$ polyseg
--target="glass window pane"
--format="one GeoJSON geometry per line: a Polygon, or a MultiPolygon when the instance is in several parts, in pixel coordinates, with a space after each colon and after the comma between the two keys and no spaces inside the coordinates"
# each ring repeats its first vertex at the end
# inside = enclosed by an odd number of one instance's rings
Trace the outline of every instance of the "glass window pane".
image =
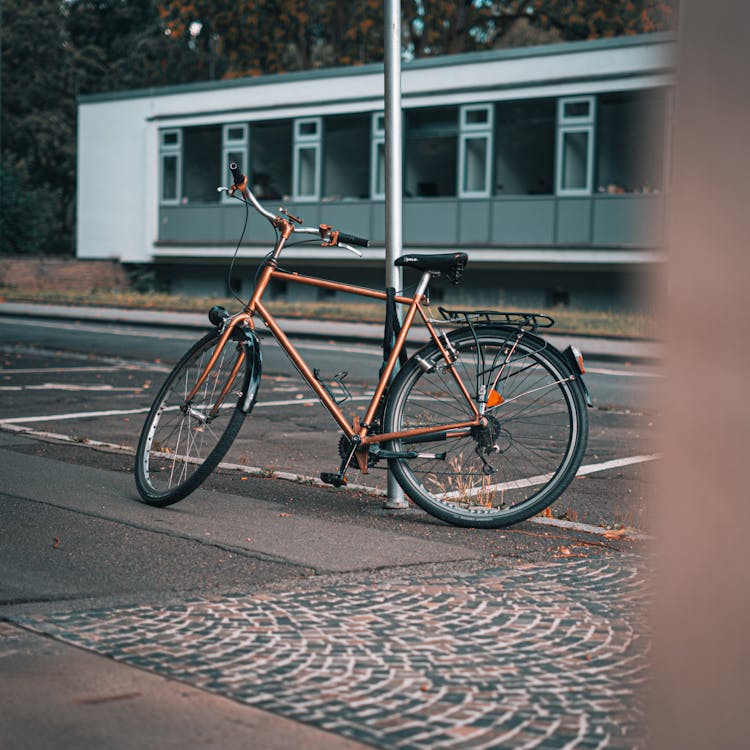
{"type": "Polygon", "coordinates": [[[664,155],[664,141],[666,130],[666,100],[664,90],[623,92],[615,94],[602,95],[599,100],[596,147],[596,188],[598,192],[617,193],[649,193],[663,189],[664,155]]]}
{"type": "Polygon", "coordinates": [[[302,196],[308,196],[313,197],[316,193],[315,174],[317,147],[308,147],[298,149],[297,195],[302,196]]]}
{"type": "Polygon", "coordinates": [[[422,197],[455,196],[457,191],[458,109],[455,106],[423,109],[407,110],[405,114],[404,173],[404,197],[422,197]]]}
{"type": "Polygon", "coordinates": [[[481,109],[473,109],[465,111],[465,121],[467,125],[476,125],[487,124],[489,120],[489,111],[483,108],[481,109]]]}
{"type": "Polygon", "coordinates": [[[463,188],[463,192],[484,192],[486,189],[486,172],[488,141],[487,137],[476,137],[464,139],[464,165],[463,188]]]}
{"type": "Polygon", "coordinates": [[[385,129],[384,114],[379,114],[375,116],[375,121],[374,128],[375,132],[379,134],[384,133],[385,129]]]}
{"type": "Polygon", "coordinates": [[[179,143],[179,133],[175,131],[169,132],[162,132],[162,144],[165,146],[177,146],[179,143]]]}
{"type": "Polygon", "coordinates": [[[250,178],[255,190],[261,187],[262,196],[267,199],[288,199],[292,191],[292,121],[289,120],[252,124],[250,132],[251,152],[251,161],[250,178]]]}
{"type": "Polygon", "coordinates": [[[226,133],[226,141],[243,141],[245,136],[245,132],[243,126],[239,126],[235,127],[231,127],[227,128],[226,133]]]}
{"type": "Polygon", "coordinates": [[[178,198],[177,189],[178,155],[166,155],[162,157],[162,200],[174,200],[178,198]]]}
{"type": "Polygon", "coordinates": [[[563,133],[562,158],[562,181],[561,188],[566,189],[587,189],[587,159],[589,136],[588,131],[571,131],[563,133]]]}
{"type": "Polygon", "coordinates": [[[379,195],[384,195],[386,188],[385,182],[386,176],[385,151],[385,145],[382,141],[376,144],[376,161],[375,192],[379,195]]]}
{"type": "Polygon", "coordinates": [[[553,194],[556,122],[556,102],[552,98],[517,102],[505,102],[497,104],[495,112],[494,194],[504,195],[553,194]]]}
{"type": "Polygon", "coordinates": [[[588,117],[590,112],[590,101],[576,101],[572,102],[564,102],[564,118],[577,118],[588,117]]]}
{"type": "Polygon", "coordinates": [[[326,118],[323,139],[323,181],[322,194],[324,198],[339,200],[344,199],[364,199],[369,197],[370,123],[368,115],[347,115],[326,118]]]}
{"type": "Polygon", "coordinates": [[[316,121],[298,122],[298,135],[305,137],[315,136],[317,133],[318,124],[316,121]]]}
{"type": "Polygon", "coordinates": [[[220,200],[220,195],[216,192],[217,172],[217,166],[220,162],[222,154],[221,131],[220,126],[202,126],[193,128],[188,128],[183,131],[183,186],[182,193],[183,199],[192,202],[216,202],[220,200]]]}

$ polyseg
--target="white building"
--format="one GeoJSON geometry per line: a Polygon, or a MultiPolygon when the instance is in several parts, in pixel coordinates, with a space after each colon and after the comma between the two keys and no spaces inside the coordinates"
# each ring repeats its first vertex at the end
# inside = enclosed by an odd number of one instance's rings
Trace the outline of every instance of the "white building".
{"type": "MultiPolygon", "coordinates": [[[[602,307],[629,305],[633,300],[630,284],[662,263],[675,40],[668,34],[647,35],[426,59],[404,64],[402,79],[404,130],[404,251],[468,250],[470,261],[460,295],[481,303],[567,304],[602,307]]],[[[313,226],[322,222],[374,241],[362,261],[343,251],[308,245],[288,249],[282,258],[287,267],[314,273],[317,265],[328,277],[384,286],[384,150],[382,65],[368,65],[88,96],[79,99],[78,258],[111,258],[152,267],[160,285],[177,292],[225,294],[227,259],[232,256],[243,225],[244,207],[216,193],[216,186],[229,184],[228,162],[239,162],[263,202],[273,211],[281,204],[313,226]]],[[[252,288],[253,259],[263,257],[273,242],[273,229],[252,211],[232,288],[245,294],[252,288]]],[[[294,285],[294,293],[316,294],[316,289],[294,285]]]]}

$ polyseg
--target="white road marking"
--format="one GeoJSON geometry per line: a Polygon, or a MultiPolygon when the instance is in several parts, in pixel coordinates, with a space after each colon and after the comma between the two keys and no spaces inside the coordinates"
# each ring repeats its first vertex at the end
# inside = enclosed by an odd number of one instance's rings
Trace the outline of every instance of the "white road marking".
{"type": "Polygon", "coordinates": [[[6,387],[19,390],[30,390],[34,391],[41,390],[54,390],[71,391],[75,392],[80,391],[95,392],[99,391],[114,392],[138,392],[144,390],[140,387],[117,387],[107,384],[78,385],[61,383],[43,383],[45,384],[6,387]]]}
{"type": "MultiPolygon", "coordinates": [[[[546,483],[553,477],[553,473],[533,476],[494,485],[477,487],[466,490],[460,490],[441,494],[436,496],[442,499],[449,499],[457,497],[467,497],[490,491],[503,491],[541,485],[546,483]]],[[[661,459],[661,454],[650,454],[648,455],[640,455],[593,464],[583,465],[577,471],[576,476],[583,476],[615,468],[661,459]]]]}
{"type": "MultiPolygon", "coordinates": [[[[39,431],[26,427],[10,425],[3,425],[4,430],[17,433],[44,440],[56,442],[72,443],[100,451],[134,455],[136,449],[124,445],[95,440],[75,438],[63,434],[39,431]]],[[[276,470],[270,471],[264,468],[226,462],[221,462],[218,468],[236,471],[252,476],[269,477],[303,484],[329,488],[327,484],[323,483],[319,478],[276,470]]],[[[606,536],[612,534],[612,529],[604,527],[541,516],[535,516],[529,521],[545,525],[584,532],[594,535],[606,536]]],[[[375,487],[349,483],[336,491],[347,491],[364,492],[379,497],[387,497],[387,491],[375,487]]],[[[637,456],[603,463],[598,465],[626,465],[639,459],[643,461],[654,460],[661,456],[637,456]]],[[[652,538],[629,529],[622,534],[622,538],[643,540],[652,538]]]]}
{"type": "Polygon", "coordinates": [[[7,426],[11,426],[15,424],[21,424],[38,422],[89,418],[144,413],[148,412],[150,407],[125,410],[117,410],[86,412],[81,412],[25,417],[7,418],[0,420],[0,425],[7,426]]]}
{"type": "MultiPolygon", "coordinates": [[[[30,417],[16,417],[0,419],[0,425],[8,425],[50,421],[56,421],[135,414],[148,412],[151,406],[133,409],[79,412],[43,415],[30,417]]],[[[257,402],[253,408],[263,408],[293,405],[321,404],[317,397],[309,397],[290,400],[257,402]]],[[[372,396],[354,396],[350,401],[370,401],[372,396]]],[[[222,408],[234,408],[234,404],[227,404],[222,408]]],[[[166,409],[173,410],[177,406],[166,409]]]]}
{"type": "Polygon", "coordinates": [[[119,366],[64,367],[11,369],[6,369],[0,368],[0,374],[5,375],[32,374],[61,373],[84,372],[118,372],[124,370],[129,370],[136,369],[134,365],[128,365],[124,364],[119,366]]]}
{"type": "Polygon", "coordinates": [[[654,378],[665,378],[666,376],[660,372],[649,372],[634,370],[636,371],[601,368],[594,368],[586,366],[586,374],[594,374],[618,377],[631,377],[654,378]]]}

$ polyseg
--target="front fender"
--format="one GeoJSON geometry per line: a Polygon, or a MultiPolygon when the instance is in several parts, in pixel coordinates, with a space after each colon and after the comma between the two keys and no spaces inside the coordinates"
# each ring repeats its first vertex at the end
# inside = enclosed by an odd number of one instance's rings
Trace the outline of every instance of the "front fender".
{"type": "Polygon", "coordinates": [[[235,328],[235,337],[245,345],[245,355],[247,359],[249,375],[246,381],[245,393],[238,405],[239,409],[246,414],[250,412],[253,407],[257,397],[262,373],[262,356],[260,342],[254,331],[248,328],[235,328]]]}

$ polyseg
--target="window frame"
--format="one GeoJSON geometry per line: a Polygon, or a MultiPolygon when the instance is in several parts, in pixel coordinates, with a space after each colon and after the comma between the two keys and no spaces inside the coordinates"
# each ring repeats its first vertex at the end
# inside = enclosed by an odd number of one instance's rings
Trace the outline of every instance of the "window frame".
{"type": "Polygon", "coordinates": [[[555,193],[559,196],[587,196],[592,194],[593,188],[595,148],[596,118],[596,96],[572,96],[559,98],[557,104],[557,127],[555,155],[555,193]],[[587,133],[587,140],[585,174],[585,186],[572,188],[563,186],[564,150],[565,136],[576,133],[587,133]],[[588,114],[584,116],[570,116],[565,114],[566,105],[579,103],[586,102],[589,106],[588,114]]]}
{"type": "Polygon", "coordinates": [[[385,184],[385,131],[384,112],[378,111],[371,114],[371,146],[370,169],[370,198],[373,200],[385,200],[386,195],[385,184]],[[379,158],[379,150],[382,145],[384,155],[383,172],[383,192],[378,191],[378,176],[380,167],[379,158]]]}
{"type": "Polygon", "coordinates": [[[494,106],[490,104],[470,105],[462,105],[459,110],[458,168],[457,177],[458,181],[457,198],[489,198],[491,194],[494,147],[494,106]],[[484,176],[484,187],[480,190],[467,190],[466,185],[467,143],[471,140],[484,140],[486,144],[485,151],[484,176]],[[486,121],[478,123],[468,123],[469,112],[484,111],[487,115],[486,121]]]}
{"type": "MultiPolygon", "coordinates": [[[[250,181],[249,164],[249,127],[247,123],[231,123],[222,125],[222,163],[220,166],[219,185],[226,183],[230,160],[229,159],[229,154],[238,152],[242,153],[242,159],[240,165],[243,172],[250,181]],[[233,139],[229,137],[230,131],[239,128],[242,130],[242,137],[233,139]]],[[[227,193],[222,193],[221,200],[223,204],[236,202],[234,198],[230,197],[227,193]]]]}
{"type": "Polygon", "coordinates": [[[182,198],[182,160],[183,156],[182,149],[183,145],[182,128],[166,128],[159,130],[159,185],[158,190],[159,200],[159,204],[167,206],[180,205],[182,198]],[[175,192],[175,198],[164,198],[164,164],[167,157],[176,159],[175,192]],[[165,143],[165,135],[177,135],[176,142],[169,144],[165,143]]]}
{"type": "Polygon", "coordinates": [[[297,202],[320,202],[322,175],[322,117],[306,117],[294,119],[293,136],[292,185],[292,201],[297,202]],[[313,192],[308,194],[300,194],[300,153],[304,150],[312,150],[314,154],[313,192]],[[302,126],[315,122],[316,126],[315,134],[307,134],[302,132],[302,126]]]}

